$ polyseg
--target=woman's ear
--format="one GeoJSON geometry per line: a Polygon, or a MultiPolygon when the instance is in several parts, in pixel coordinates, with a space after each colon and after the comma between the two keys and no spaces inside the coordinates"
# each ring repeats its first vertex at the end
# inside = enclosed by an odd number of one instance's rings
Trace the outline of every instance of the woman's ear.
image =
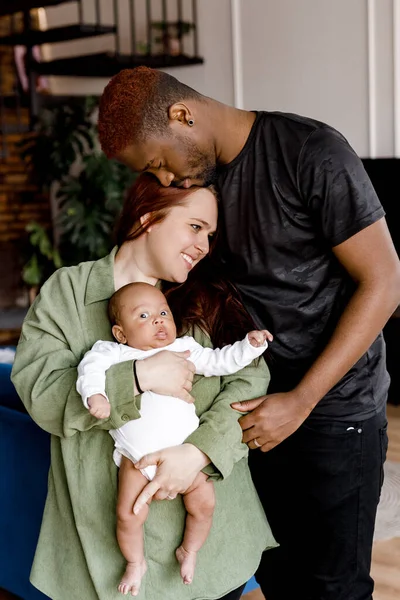
{"type": "Polygon", "coordinates": [[[151,213],[146,213],[140,217],[140,223],[142,227],[146,229],[146,232],[150,232],[151,230],[151,226],[150,226],[146,228],[147,225],[151,218],[151,213]]]}
{"type": "Polygon", "coordinates": [[[122,344],[126,344],[127,340],[122,328],[120,325],[114,325],[112,328],[112,332],[114,337],[118,342],[122,344]]]}

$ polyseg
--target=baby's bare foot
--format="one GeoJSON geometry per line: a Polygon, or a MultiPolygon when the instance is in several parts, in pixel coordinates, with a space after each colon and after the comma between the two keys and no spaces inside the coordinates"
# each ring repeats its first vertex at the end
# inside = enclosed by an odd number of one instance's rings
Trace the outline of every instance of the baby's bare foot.
{"type": "Polygon", "coordinates": [[[180,572],[184,584],[192,584],[196,564],[197,552],[193,551],[187,551],[182,545],[176,549],[176,557],[181,567],[180,572]]]}
{"type": "Polygon", "coordinates": [[[127,596],[130,591],[132,596],[137,596],[139,593],[141,581],[147,569],[147,566],[144,558],[141,562],[127,563],[126,569],[124,574],[118,587],[118,591],[127,596]]]}

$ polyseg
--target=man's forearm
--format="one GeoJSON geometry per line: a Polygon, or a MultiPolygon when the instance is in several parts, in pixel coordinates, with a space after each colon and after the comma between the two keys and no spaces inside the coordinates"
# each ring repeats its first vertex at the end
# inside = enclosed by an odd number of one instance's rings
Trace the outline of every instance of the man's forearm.
{"type": "Polygon", "coordinates": [[[318,403],[344,376],[369,348],[381,331],[398,304],[398,299],[385,287],[371,289],[360,284],[343,313],[331,338],[327,345],[296,387],[296,391],[305,407],[312,410],[318,403]]]}

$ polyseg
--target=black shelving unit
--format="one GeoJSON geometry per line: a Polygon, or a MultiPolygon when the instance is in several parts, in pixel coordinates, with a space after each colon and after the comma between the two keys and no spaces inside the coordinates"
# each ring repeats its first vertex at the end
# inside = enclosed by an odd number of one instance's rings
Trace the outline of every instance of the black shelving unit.
{"type": "Polygon", "coordinates": [[[133,68],[141,65],[145,65],[154,68],[165,68],[200,64],[204,61],[197,57],[180,56],[154,55],[143,56],[135,55],[125,55],[108,52],[53,60],[48,62],[35,63],[35,69],[39,74],[46,75],[93,77],[93,72],[98,77],[111,77],[122,69],[129,68],[133,68]]]}
{"type": "Polygon", "coordinates": [[[145,65],[154,68],[166,68],[202,64],[203,60],[198,54],[197,25],[197,0],[191,0],[191,19],[189,23],[183,21],[183,0],[176,0],[176,12],[178,19],[174,24],[167,21],[167,0],[161,0],[162,19],[160,32],[160,21],[154,23],[152,16],[154,12],[151,0],[146,0],[146,22],[147,40],[144,51],[139,53],[137,49],[135,19],[135,0],[118,0],[111,0],[113,8],[113,24],[104,24],[102,20],[100,0],[1,0],[0,16],[23,13],[23,31],[12,31],[14,19],[10,19],[11,31],[0,38],[0,46],[26,46],[25,64],[29,82],[29,99],[28,103],[33,121],[39,110],[39,100],[36,88],[37,75],[73,76],[82,77],[111,77],[122,69],[145,65]],[[33,47],[49,44],[111,34],[115,37],[113,50],[40,62],[34,59],[33,47]],[[30,12],[32,8],[55,6],[72,2],[77,4],[79,22],[71,25],[56,27],[43,31],[32,27],[30,12]],[[122,52],[119,26],[120,8],[128,5],[131,23],[130,32],[130,53],[122,52]],[[84,23],[84,5],[93,2],[96,23],[84,23]],[[156,25],[163,42],[163,53],[154,51],[153,39],[154,29],[156,25]],[[189,55],[183,51],[183,39],[186,26],[192,41],[192,53],[189,55]],[[168,52],[168,39],[172,25],[177,33],[174,52],[168,52]]]}
{"type": "Polygon", "coordinates": [[[0,45],[13,46],[18,45],[31,46],[61,42],[110,34],[115,34],[117,30],[116,26],[111,26],[84,24],[80,23],[46,30],[32,30],[26,33],[16,33],[11,35],[0,37],[0,45]]]}
{"type": "Polygon", "coordinates": [[[10,15],[19,12],[23,12],[31,9],[43,7],[55,6],[75,1],[76,0],[1,0],[0,9],[0,16],[10,15]]]}

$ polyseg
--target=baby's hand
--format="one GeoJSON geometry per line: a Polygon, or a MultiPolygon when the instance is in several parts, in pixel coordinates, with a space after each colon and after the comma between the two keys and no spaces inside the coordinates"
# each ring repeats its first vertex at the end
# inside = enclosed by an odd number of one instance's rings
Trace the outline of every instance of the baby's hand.
{"type": "Polygon", "coordinates": [[[255,330],[248,333],[248,338],[251,345],[255,347],[259,347],[264,344],[266,340],[270,342],[274,341],[273,340],[273,337],[271,333],[267,330],[255,330]]]}
{"type": "Polygon", "coordinates": [[[109,403],[105,397],[101,394],[94,394],[88,398],[88,402],[89,410],[90,414],[98,419],[104,419],[109,417],[111,412],[111,408],[109,403]]]}

